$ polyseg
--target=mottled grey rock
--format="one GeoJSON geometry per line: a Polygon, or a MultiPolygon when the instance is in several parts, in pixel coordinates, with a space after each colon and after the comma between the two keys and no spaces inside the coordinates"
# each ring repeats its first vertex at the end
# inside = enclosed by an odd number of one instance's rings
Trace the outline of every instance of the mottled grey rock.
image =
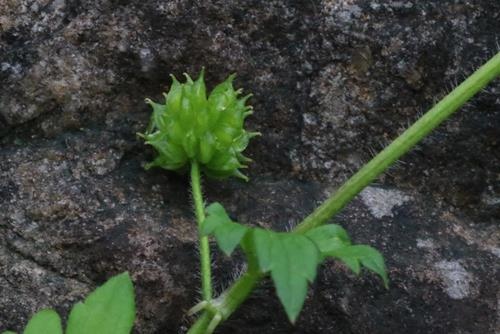
{"type": "MultiPolygon", "coordinates": [[[[112,275],[128,269],[135,281],[138,309],[136,333],[182,333],[191,321],[185,314],[198,297],[196,234],[186,176],[156,170],[145,172],[141,166],[153,156],[134,135],[145,128],[150,112],[143,97],[158,99],[169,84],[168,74],[196,73],[205,65],[210,88],[233,72],[238,72],[237,85],[252,93],[255,113],[247,126],[264,134],[251,145],[248,154],[257,162],[249,168],[250,183],[205,181],[207,202],[221,201],[240,222],[283,230],[289,229],[373,155],[469,73],[499,50],[500,4],[497,0],[394,1],[334,0],[312,1],[3,0],[0,6],[0,329],[20,330],[33,312],[44,307],[54,307],[65,317],[71,305],[112,275]]],[[[499,321],[500,169],[500,81],[496,81],[413,151],[335,219],[347,229],[355,241],[375,245],[386,257],[392,285],[386,291],[372,274],[356,277],[338,262],[326,262],[313,286],[297,325],[289,325],[267,281],[219,331],[225,333],[496,333],[499,321]]],[[[241,258],[216,257],[214,270],[218,292],[228,285],[241,267],[241,258]]]]}

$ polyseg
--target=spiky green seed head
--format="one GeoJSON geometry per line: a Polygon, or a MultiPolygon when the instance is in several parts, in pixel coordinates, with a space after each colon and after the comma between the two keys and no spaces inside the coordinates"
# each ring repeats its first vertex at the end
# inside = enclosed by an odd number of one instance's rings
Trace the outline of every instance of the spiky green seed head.
{"type": "Polygon", "coordinates": [[[158,154],[154,160],[146,165],[146,169],[153,167],[159,167],[169,170],[178,171],[193,161],[197,161],[206,175],[217,178],[225,178],[233,175],[247,180],[246,176],[239,170],[252,160],[241,154],[246,148],[251,138],[260,134],[255,132],[249,132],[244,129],[244,119],[252,113],[252,108],[245,103],[251,94],[240,98],[241,90],[234,90],[232,83],[236,75],[231,75],[223,82],[215,87],[207,98],[203,69],[197,80],[193,81],[186,73],[186,83],[180,83],[173,75],[170,91],[165,96],[165,104],[156,103],[149,99],[145,101],[152,106],[153,112],[150,123],[145,133],[141,135],[146,143],[154,147],[158,154]]]}

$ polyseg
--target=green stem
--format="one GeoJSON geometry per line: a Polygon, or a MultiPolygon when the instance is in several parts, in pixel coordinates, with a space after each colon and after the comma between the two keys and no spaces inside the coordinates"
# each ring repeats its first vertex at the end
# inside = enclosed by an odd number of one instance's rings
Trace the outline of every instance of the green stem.
{"type": "MultiPolygon", "coordinates": [[[[488,83],[500,75],[500,52],[469,77],[388,146],[364,166],[319,207],[307,217],[294,229],[294,233],[303,233],[326,222],[339,211],[371,182],[381,174],[394,162],[407,152],[475,94],[485,87],[488,83]]],[[[219,297],[225,299],[220,303],[224,304],[224,319],[228,317],[247,297],[253,288],[264,275],[262,273],[254,274],[247,272],[242,277],[245,281],[244,287],[252,287],[248,289],[238,289],[241,280],[238,280],[219,297]]],[[[211,318],[206,311],[193,326],[198,331],[189,334],[205,334],[211,318]]]]}
{"type": "Polygon", "coordinates": [[[211,264],[209,243],[208,236],[201,236],[201,225],[205,218],[204,205],[202,195],[200,178],[201,179],[199,166],[197,162],[193,161],[191,165],[191,177],[192,195],[194,200],[195,210],[198,225],[199,237],[199,247],[201,266],[202,298],[209,302],[212,298],[211,269],[211,264]]]}
{"type": "Polygon", "coordinates": [[[187,334],[205,334],[214,315],[207,311],[205,311],[190,328],[187,334]]]}
{"type": "Polygon", "coordinates": [[[225,291],[216,299],[215,304],[218,310],[221,314],[225,321],[241,304],[248,296],[255,287],[255,286],[262,277],[264,277],[264,274],[258,271],[247,271],[241,276],[225,291]]]}
{"type": "Polygon", "coordinates": [[[249,270],[240,277],[225,291],[215,300],[213,301],[213,305],[205,311],[191,327],[187,334],[206,334],[207,330],[212,318],[214,317],[217,311],[222,316],[222,320],[225,320],[245,301],[256,285],[266,274],[253,270],[249,270]]]}
{"type": "Polygon", "coordinates": [[[336,193],[328,199],[296,227],[294,231],[298,233],[303,233],[317,226],[324,224],[347,204],[369,184],[406,153],[473,96],[485,87],[491,81],[500,75],[500,53],[499,53],[482,66],[444,98],[370,161],[338,189],[336,193]]]}

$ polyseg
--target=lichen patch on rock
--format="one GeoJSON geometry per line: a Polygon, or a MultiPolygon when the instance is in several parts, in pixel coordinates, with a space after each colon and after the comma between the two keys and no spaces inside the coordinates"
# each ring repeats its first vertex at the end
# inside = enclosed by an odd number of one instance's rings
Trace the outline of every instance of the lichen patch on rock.
{"type": "Polygon", "coordinates": [[[457,261],[441,261],[437,263],[436,262],[435,267],[438,271],[442,280],[445,291],[451,299],[463,299],[471,296],[474,291],[473,286],[474,278],[472,274],[466,271],[464,267],[457,261]]]}
{"type": "Polygon", "coordinates": [[[400,191],[393,189],[387,189],[369,186],[361,192],[360,196],[363,202],[367,207],[373,216],[378,219],[385,217],[393,217],[393,209],[398,207],[409,201],[412,198],[400,191]]]}

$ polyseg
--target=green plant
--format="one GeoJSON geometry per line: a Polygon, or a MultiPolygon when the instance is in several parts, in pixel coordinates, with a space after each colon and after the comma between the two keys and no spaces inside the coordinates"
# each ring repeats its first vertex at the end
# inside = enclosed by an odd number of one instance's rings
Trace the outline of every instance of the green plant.
{"type": "Polygon", "coordinates": [[[252,270],[271,274],[279,297],[291,321],[295,320],[302,307],[306,295],[308,282],[312,282],[316,274],[318,264],[327,257],[333,257],[341,260],[358,274],[361,264],[379,274],[387,287],[388,281],[382,256],[374,249],[368,246],[352,245],[346,231],[336,224],[311,230],[308,234],[282,233],[247,227],[231,221],[220,203],[214,203],[205,209],[201,193],[200,169],[210,177],[223,178],[234,176],[248,180],[238,169],[246,167],[243,163],[251,161],[242,154],[252,136],[258,135],[244,130],[244,120],[251,112],[251,107],[244,105],[250,95],[238,99],[241,90],[234,90],[232,83],[234,75],[215,87],[207,98],[203,71],[195,82],[186,73],[186,83],[180,83],[172,76],[173,82],[169,92],[165,96],[165,104],[158,104],[148,99],[145,101],[153,107],[153,114],[147,130],[142,136],[148,144],[154,147],[158,155],[152,163],[147,164],[146,169],[155,166],[170,170],[180,170],[191,164],[192,191],[200,235],[200,248],[203,301],[194,309],[207,308],[217,310],[209,331],[225,318],[223,310],[212,297],[208,236],[213,234],[224,252],[228,255],[240,244],[247,256],[248,264],[252,270]]]}
{"type": "Polygon", "coordinates": [[[290,232],[277,232],[245,226],[232,221],[220,203],[213,203],[205,208],[202,196],[200,182],[200,168],[209,177],[224,178],[232,175],[246,179],[239,171],[249,159],[241,155],[250,138],[257,134],[246,132],[243,128],[244,118],[252,113],[250,107],[245,106],[246,97],[239,99],[239,90],[235,91],[232,85],[233,75],[216,87],[207,99],[202,72],[195,82],[186,74],[187,82],[182,84],[175,79],[163,105],[146,100],[153,108],[153,115],[146,133],[141,135],[158,153],[158,157],[145,167],[157,166],[171,170],[180,170],[190,163],[192,190],[199,231],[203,300],[190,310],[191,314],[204,311],[187,333],[195,334],[212,333],[219,324],[230,316],[247,297],[262,278],[270,274],[276,288],[277,294],[290,320],[295,322],[304,302],[308,283],[314,280],[318,264],[329,257],[340,260],[355,273],[359,273],[362,266],[378,274],[387,288],[388,282],[384,261],[381,254],[370,246],[352,244],[347,233],[342,227],[332,224],[324,225],[365,187],[420,141],[489,82],[500,75],[500,52],[443,99],[355,174],[329,198],[290,232]],[[247,258],[247,270],[227,290],[213,300],[212,295],[208,238],[210,234],[214,236],[220,248],[226,255],[230,255],[237,246],[241,247],[247,258]]]}
{"type": "MultiPolygon", "coordinates": [[[[133,286],[129,274],[125,272],[110,279],[103,285],[94,291],[82,302],[77,303],[72,309],[69,316],[65,333],[68,334],[127,334],[131,332],[135,317],[135,307],[133,286]]],[[[44,309],[36,313],[27,324],[23,334],[62,334],[63,332],[60,316],[54,310],[44,309]]],[[[1,334],[15,334],[14,332],[8,331],[1,334]]]]}
{"type": "MultiPolygon", "coordinates": [[[[146,98],[146,102],[152,106],[153,112],[150,123],[145,133],[139,135],[150,145],[156,149],[158,155],[154,161],[146,165],[146,169],[153,167],[159,167],[169,170],[180,171],[190,165],[192,190],[198,224],[200,228],[205,218],[203,202],[201,190],[200,169],[209,176],[216,178],[224,178],[233,176],[249,180],[240,170],[251,160],[242,154],[251,138],[259,134],[255,132],[248,132],[242,127],[246,117],[252,114],[251,107],[245,105],[246,101],[251,95],[240,98],[241,90],[234,90],[232,83],[234,74],[215,87],[207,99],[203,69],[199,77],[195,82],[185,73],[187,82],[181,85],[173,75],[170,91],[165,96],[165,104],[158,104],[146,98]]],[[[212,292],[209,245],[207,236],[200,236],[200,249],[203,298],[209,301],[212,297],[212,292]]]]}
{"type": "MultiPolygon", "coordinates": [[[[203,300],[190,310],[191,314],[204,311],[187,333],[196,334],[212,333],[219,324],[230,316],[249,295],[261,279],[270,274],[281,302],[290,320],[295,322],[304,302],[308,283],[314,280],[318,264],[328,257],[340,260],[357,275],[363,266],[379,275],[387,288],[388,279],[382,255],[370,246],[352,244],[347,232],[340,226],[326,223],[364,188],[486,85],[500,75],[500,53],[498,53],[443,99],[355,174],[331,196],[290,232],[278,232],[245,226],[232,221],[221,204],[215,203],[205,207],[201,190],[201,170],[210,177],[223,178],[233,176],[248,180],[240,171],[250,160],[242,155],[250,139],[259,133],[245,131],[243,127],[244,119],[251,114],[251,108],[244,104],[249,96],[238,98],[241,91],[232,89],[233,75],[214,89],[207,99],[203,74],[195,81],[186,75],[187,83],[181,84],[175,79],[163,105],[146,100],[153,108],[153,116],[143,138],[158,151],[158,157],[145,167],[157,166],[170,170],[181,171],[189,165],[196,217],[199,229],[203,300]],[[248,268],[229,288],[216,298],[212,298],[209,245],[208,238],[213,235],[221,249],[228,257],[239,245],[247,257],[248,268]]],[[[128,272],[114,277],[90,294],[83,303],[76,304],[70,313],[66,330],[66,334],[125,334],[131,331],[135,315],[133,288],[128,272]]],[[[26,327],[23,334],[58,334],[63,332],[59,315],[54,310],[43,310],[35,314],[26,327]]],[[[8,331],[2,334],[16,334],[8,331]]]]}

